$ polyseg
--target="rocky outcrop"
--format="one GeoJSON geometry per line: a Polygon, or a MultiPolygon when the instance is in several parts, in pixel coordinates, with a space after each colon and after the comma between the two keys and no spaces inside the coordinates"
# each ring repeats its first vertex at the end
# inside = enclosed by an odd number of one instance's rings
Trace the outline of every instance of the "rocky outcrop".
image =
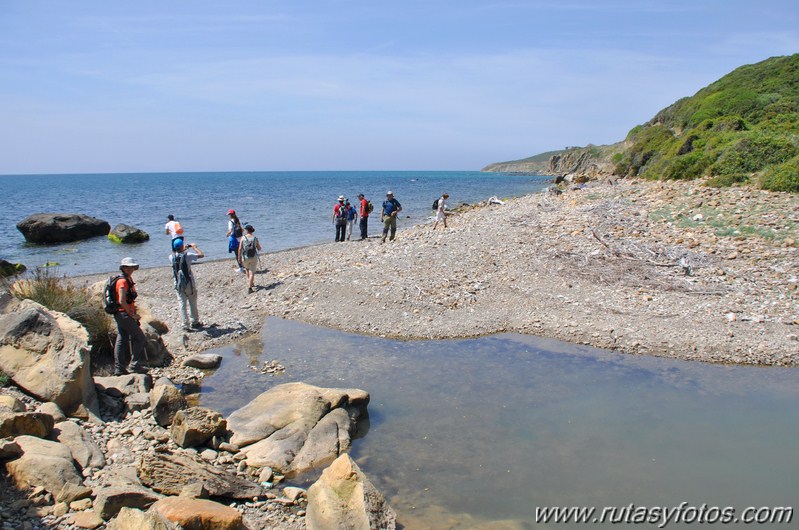
{"type": "Polygon", "coordinates": [[[52,431],[54,424],[53,417],[47,414],[35,412],[15,412],[8,408],[0,407],[0,438],[13,437],[24,435],[36,436],[40,438],[46,438],[52,431]]]}
{"type": "Polygon", "coordinates": [[[82,478],[75,467],[69,448],[59,443],[31,436],[17,436],[15,441],[22,451],[22,456],[6,463],[6,470],[18,488],[33,488],[41,486],[54,496],[59,493],[66,482],[78,485],[82,484],[82,478]]]}
{"type": "Polygon", "coordinates": [[[218,412],[198,407],[177,411],[170,428],[171,437],[177,445],[184,448],[201,445],[214,436],[226,434],[226,422],[218,412]]]}
{"type": "Polygon", "coordinates": [[[185,530],[203,530],[207,529],[222,530],[245,530],[242,514],[236,509],[209,500],[171,497],[157,501],[153,506],[151,511],[179,525],[185,530]]]}
{"type": "Polygon", "coordinates": [[[13,306],[9,306],[6,313],[0,316],[0,371],[9,375],[16,385],[41,401],[52,401],[68,414],[73,413],[82,405],[92,413],[97,414],[98,409],[97,398],[90,371],[90,362],[87,331],[81,325],[62,313],[52,312],[31,300],[22,300],[13,306]]]}
{"type": "Polygon", "coordinates": [[[187,454],[149,453],[143,455],[137,467],[138,476],[142,483],[156,491],[166,495],[179,495],[185,486],[192,483],[202,483],[209,496],[236,499],[248,499],[259,496],[262,492],[260,486],[255,483],[223,470],[209,465],[198,457],[193,457],[187,454]]]}
{"type": "Polygon", "coordinates": [[[581,178],[586,179],[594,179],[608,176],[613,174],[615,166],[610,160],[603,156],[592,146],[584,148],[579,148],[569,149],[554,155],[549,159],[548,166],[548,173],[559,176],[572,176],[572,179],[579,182],[581,178]]]}
{"type": "Polygon", "coordinates": [[[192,367],[202,369],[215,369],[221,364],[222,356],[217,354],[195,354],[186,358],[182,363],[183,366],[188,367],[192,367]]]}
{"type": "Polygon", "coordinates": [[[350,436],[354,432],[355,420],[365,412],[370,397],[366,391],[354,389],[325,389],[302,383],[290,383],[274,387],[228,416],[228,430],[232,432],[230,442],[240,447],[249,467],[270,467],[285,473],[298,474],[319,467],[348,449],[350,436]],[[321,420],[337,409],[341,410],[325,422],[321,420]],[[298,454],[302,459],[296,465],[292,465],[298,454]]]}
{"type": "Polygon", "coordinates": [[[52,244],[76,241],[98,236],[103,236],[108,234],[110,230],[110,223],[84,214],[64,214],[42,213],[32,215],[19,222],[16,226],[28,242],[40,244],[52,244]]]}
{"type": "Polygon", "coordinates": [[[188,407],[186,400],[177,387],[172,384],[156,384],[154,388],[150,391],[150,403],[153,410],[153,415],[157,423],[164,427],[171,425],[177,412],[188,407]]]}
{"type": "Polygon", "coordinates": [[[27,269],[25,265],[18,263],[12,263],[7,261],[3,259],[0,259],[0,277],[7,277],[16,275],[26,271],[27,269]]]}
{"type": "Polygon", "coordinates": [[[93,503],[94,509],[97,514],[104,519],[107,520],[116,515],[124,507],[142,509],[146,509],[163,497],[163,496],[141,486],[133,485],[126,485],[122,486],[113,486],[99,489],[96,493],[96,497],[93,503]]]}
{"type": "Polygon", "coordinates": [[[84,469],[91,468],[99,469],[105,466],[105,459],[102,451],[98,445],[87,432],[79,425],[73,421],[64,421],[57,424],[53,430],[52,434],[52,438],[62,444],[69,448],[73,459],[84,469]]]}
{"type": "Polygon", "coordinates": [[[171,530],[177,526],[165,519],[157,513],[153,512],[144,512],[135,508],[123,507],[115,518],[106,525],[107,530],[171,530]]]}
{"type": "Polygon", "coordinates": [[[307,530],[328,530],[344,528],[355,530],[383,529],[392,530],[396,528],[396,514],[351,458],[345,453],[335,460],[322,474],[320,478],[308,491],[308,504],[306,522],[307,530]]]}
{"type": "Polygon", "coordinates": [[[137,244],[147,241],[151,238],[148,233],[136,227],[120,223],[114,227],[108,235],[109,240],[115,243],[126,244],[137,244]]]}

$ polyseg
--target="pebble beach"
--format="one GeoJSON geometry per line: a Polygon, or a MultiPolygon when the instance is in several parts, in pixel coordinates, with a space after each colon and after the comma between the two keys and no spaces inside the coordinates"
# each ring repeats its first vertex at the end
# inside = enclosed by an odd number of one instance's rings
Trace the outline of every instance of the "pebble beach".
{"type": "MultiPolygon", "coordinates": [[[[478,336],[502,332],[518,332],[625,352],[715,363],[790,366],[799,364],[799,294],[796,275],[799,270],[799,197],[744,188],[713,189],[694,182],[596,181],[560,193],[546,191],[494,204],[463,205],[449,215],[447,230],[427,223],[398,231],[395,242],[380,243],[378,216],[372,215],[369,240],[338,243],[331,243],[269,253],[269,234],[258,234],[265,248],[255,292],[248,295],[245,275],[236,272],[232,259],[197,263],[194,268],[198,284],[200,317],[207,327],[199,332],[182,332],[169,268],[140,269],[135,275],[142,303],[171,330],[163,337],[174,356],[227,344],[259,332],[266,316],[275,316],[357,333],[404,339],[431,339],[478,336]]],[[[87,283],[101,281],[105,274],[75,279],[87,283]]]]}

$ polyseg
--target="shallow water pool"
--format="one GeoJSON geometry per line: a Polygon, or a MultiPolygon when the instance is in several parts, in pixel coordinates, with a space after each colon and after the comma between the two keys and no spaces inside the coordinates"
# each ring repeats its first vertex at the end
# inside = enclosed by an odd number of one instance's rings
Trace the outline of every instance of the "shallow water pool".
{"type": "MultiPolygon", "coordinates": [[[[221,368],[204,379],[200,405],[228,414],[277,383],[299,381],[326,387],[359,387],[371,393],[369,432],[354,443],[351,454],[398,513],[405,528],[466,528],[484,523],[495,528],[502,520],[510,527],[547,527],[535,524],[536,508],[555,506],[655,506],[735,507],[739,513],[749,506],[799,506],[799,374],[798,370],[723,366],[627,355],[515,334],[504,334],[475,339],[427,341],[402,341],[360,336],[270,317],[259,339],[214,351],[225,356],[221,368]],[[271,377],[253,369],[275,358],[287,368],[284,375],[271,377]]],[[[799,513],[792,522],[777,528],[797,528],[799,513]]]]}

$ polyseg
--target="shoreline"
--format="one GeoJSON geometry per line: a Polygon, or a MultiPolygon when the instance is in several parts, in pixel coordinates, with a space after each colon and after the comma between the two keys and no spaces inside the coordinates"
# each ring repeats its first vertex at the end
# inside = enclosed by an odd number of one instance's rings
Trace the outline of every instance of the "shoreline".
{"type": "MultiPolygon", "coordinates": [[[[260,332],[267,316],[287,318],[350,332],[405,340],[473,337],[515,332],[624,352],[718,363],[787,366],[799,366],[799,295],[795,273],[799,268],[799,196],[742,188],[710,189],[697,182],[655,182],[620,179],[615,185],[599,181],[555,195],[544,192],[511,199],[503,205],[473,206],[448,217],[450,228],[433,232],[429,223],[398,229],[396,241],[383,244],[374,235],[381,223],[373,221],[369,240],[319,244],[262,254],[256,293],[247,295],[245,275],[235,272],[232,258],[196,263],[200,320],[212,327],[183,334],[169,266],[138,270],[134,277],[144,306],[171,329],[163,338],[174,356],[219,347],[260,332]]],[[[89,284],[107,279],[107,273],[71,278],[89,284]]]]}

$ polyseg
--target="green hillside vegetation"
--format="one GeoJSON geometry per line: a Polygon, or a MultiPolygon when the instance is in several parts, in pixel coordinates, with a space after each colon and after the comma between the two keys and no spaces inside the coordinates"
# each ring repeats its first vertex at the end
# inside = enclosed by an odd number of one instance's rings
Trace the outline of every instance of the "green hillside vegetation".
{"type": "Polygon", "coordinates": [[[630,131],[624,149],[613,156],[616,174],[651,179],[691,179],[710,176],[709,185],[722,186],[750,182],[766,189],[799,192],[799,53],[791,56],[771,58],[756,64],[741,67],[688,98],[684,98],[658,113],[653,120],[630,131]]]}

